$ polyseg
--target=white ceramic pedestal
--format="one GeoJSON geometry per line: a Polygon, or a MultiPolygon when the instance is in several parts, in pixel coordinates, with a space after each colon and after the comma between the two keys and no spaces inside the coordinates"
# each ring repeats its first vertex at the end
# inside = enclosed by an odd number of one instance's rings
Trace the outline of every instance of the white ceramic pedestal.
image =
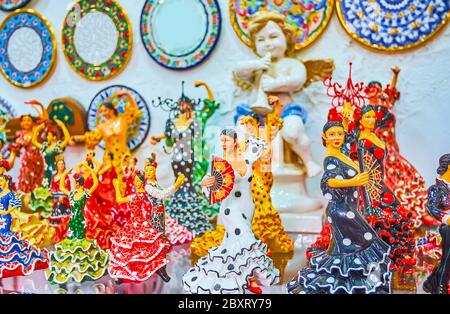
{"type": "Polygon", "coordinates": [[[308,193],[305,180],[306,175],[299,169],[293,165],[284,163],[282,136],[278,136],[273,142],[273,151],[272,170],[274,177],[274,183],[271,192],[273,206],[279,213],[286,231],[296,233],[320,233],[322,229],[322,218],[326,202],[322,198],[311,197],[308,193]]]}

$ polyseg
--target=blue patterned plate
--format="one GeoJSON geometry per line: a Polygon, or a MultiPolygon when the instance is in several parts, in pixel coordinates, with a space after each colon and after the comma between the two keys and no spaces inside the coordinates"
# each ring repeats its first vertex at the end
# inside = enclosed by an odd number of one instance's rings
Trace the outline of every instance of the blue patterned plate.
{"type": "Polygon", "coordinates": [[[36,11],[29,9],[20,9],[7,16],[0,27],[0,70],[4,77],[12,84],[18,87],[27,88],[32,87],[41,83],[48,77],[56,62],[56,42],[52,27],[46,19],[36,11]]]}
{"type": "Polygon", "coordinates": [[[447,23],[450,18],[450,1],[446,0],[337,0],[337,11],[340,21],[344,28],[351,37],[364,45],[378,50],[389,51],[399,51],[407,49],[423,44],[432,37],[447,23]]]}

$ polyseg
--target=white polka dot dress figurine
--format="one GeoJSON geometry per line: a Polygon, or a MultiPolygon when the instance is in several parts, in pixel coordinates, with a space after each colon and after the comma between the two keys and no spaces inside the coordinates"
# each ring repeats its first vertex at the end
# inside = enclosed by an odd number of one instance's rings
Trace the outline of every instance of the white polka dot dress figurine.
{"type": "MultiPolygon", "coordinates": [[[[224,150],[224,157],[233,167],[235,174],[235,182],[232,190],[226,199],[221,202],[219,217],[225,228],[225,233],[221,246],[212,248],[205,257],[200,258],[195,266],[190,269],[183,277],[183,285],[185,290],[191,293],[208,293],[212,294],[245,293],[249,290],[254,293],[262,293],[260,285],[265,286],[273,285],[279,281],[279,271],[273,267],[273,262],[267,255],[267,247],[253,235],[251,224],[254,212],[254,205],[252,201],[250,177],[252,176],[252,165],[260,156],[266,144],[263,140],[253,137],[249,138],[246,152],[242,154],[237,153],[237,137],[235,132],[230,129],[224,129],[221,135],[222,146],[224,150]],[[236,153],[237,157],[231,160],[236,153]]],[[[207,176],[202,182],[205,192],[209,194],[207,190],[215,184],[215,178],[207,176]]]]}
{"type": "Polygon", "coordinates": [[[390,269],[391,261],[388,256],[390,252],[390,247],[378,237],[376,233],[360,214],[357,210],[359,200],[357,191],[358,187],[367,184],[368,178],[367,174],[360,174],[358,165],[341,151],[345,134],[342,124],[335,122],[328,122],[324,127],[323,137],[327,145],[327,155],[324,161],[324,172],[321,182],[322,192],[329,201],[326,213],[331,229],[332,240],[327,251],[317,249],[309,261],[309,266],[299,271],[298,276],[286,285],[290,294],[303,293],[333,293],[347,294],[360,293],[389,293],[391,274],[390,269]]]}

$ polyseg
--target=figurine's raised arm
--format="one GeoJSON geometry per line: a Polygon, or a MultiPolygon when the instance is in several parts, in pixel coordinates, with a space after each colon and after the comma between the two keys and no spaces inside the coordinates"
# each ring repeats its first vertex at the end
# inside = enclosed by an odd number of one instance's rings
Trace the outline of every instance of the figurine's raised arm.
{"type": "Polygon", "coordinates": [[[128,197],[122,197],[120,189],[120,184],[119,180],[115,179],[113,181],[115,191],[116,201],[116,202],[120,204],[124,203],[128,203],[130,202],[130,198],[128,197]]]}
{"type": "Polygon", "coordinates": [[[88,168],[93,180],[93,184],[89,191],[89,194],[92,195],[98,187],[99,183],[97,176],[93,169],[92,170],[89,166],[88,168]]]}
{"type": "Polygon", "coordinates": [[[63,139],[61,143],[61,149],[64,149],[68,144],[70,140],[70,133],[69,131],[63,122],[55,118],[54,120],[56,124],[60,127],[63,132],[63,139]]]}
{"type": "Polygon", "coordinates": [[[39,110],[36,110],[38,113],[41,119],[46,120],[50,119],[49,118],[49,114],[45,108],[42,103],[36,100],[29,100],[31,101],[26,101],[25,104],[28,104],[33,106],[33,108],[37,107],[40,108],[40,112],[39,110]]]}
{"type": "Polygon", "coordinates": [[[182,174],[180,174],[177,178],[175,183],[169,188],[165,189],[160,189],[148,184],[145,187],[146,192],[151,196],[157,199],[159,199],[163,200],[173,195],[181,186],[184,182],[186,177],[182,174]]]}
{"type": "Polygon", "coordinates": [[[33,130],[32,143],[35,146],[40,149],[42,148],[42,144],[38,142],[38,137],[41,131],[45,128],[45,124],[43,123],[38,126],[38,127],[33,130]]]}

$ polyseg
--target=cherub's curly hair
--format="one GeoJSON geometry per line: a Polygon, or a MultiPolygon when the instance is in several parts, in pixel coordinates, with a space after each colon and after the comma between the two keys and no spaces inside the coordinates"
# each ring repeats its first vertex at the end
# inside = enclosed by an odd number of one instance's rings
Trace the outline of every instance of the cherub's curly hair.
{"type": "Polygon", "coordinates": [[[287,43],[287,50],[286,54],[289,55],[293,53],[295,49],[296,37],[296,32],[293,26],[290,24],[285,16],[277,12],[269,11],[261,11],[254,15],[253,19],[249,24],[248,33],[250,40],[250,46],[252,50],[256,53],[256,43],[255,45],[256,38],[256,34],[266,26],[268,22],[272,21],[278,25],[281,29],[286,37],[287,43]]]}

